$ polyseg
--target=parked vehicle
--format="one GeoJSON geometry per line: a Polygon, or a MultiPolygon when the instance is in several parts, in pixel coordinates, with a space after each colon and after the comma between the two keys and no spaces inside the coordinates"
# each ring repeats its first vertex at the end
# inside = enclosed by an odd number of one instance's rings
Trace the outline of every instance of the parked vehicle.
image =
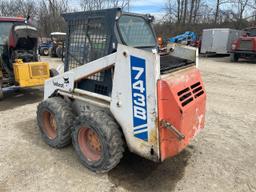
{"type": "Polygon", "coordinates": [[[54,32],[50,34],[52,42],[51,47],[49,49],[49,53],[51,57],[57,57],[62,58],[64,53],[64,48],[65,48],[64,46],[66,37],[66,33],[58,32],[54,32]]]}
{"type": "Polygon", "coordinates": [[[241,36],[236,40],[233,42],[232,47],[230,58],[231,62],[236,62],[240,59],[239,58],[249,59],[253,59],[256,60],[256,27],[252,28],[245,29],[245,33],[246,32],[243,36],[241,36]]]}
{"type": "Polygon", "coordinates": [[[204,126],[206,94],[197,64],[197,49],[192,47],[176,45],[161,57],[157,51],[157,40],[152,25],[153,17],[149,15],[143,15],[132,13],[124,13],[120,8],[103,10],[63,14],[68,27],[66,62],[64,73],[46,81],[44,91],[44,100],[39,104],[37,112],[38,125],[44,141],[49,145],[56,148],[66,147],[71,141],[80,160],[89,169],[96,172],[107,172],[114,168],[120,161],[126,148],[132,152],[156,162],[160,162],[181,152],[204,126]]]}
{"type": "Polygon", "coordinates": [[[197,40],[197,36],[195,32],[188,31],[184,33],[176,36],[174,37],[172,37],[168,40],[172,43],[177,43],[185,45],[191,45],[195,44],[195,43],[197,40]]]}
{"type": "Polygon", "coordinates": [[[232,29],[226,28],[216,28],[212,29],[205,29],[203,30],[201,46],[201,53],[206,54],[230,54],[232,43],[232,42],[244,33],[243,31],[239,30],[232,29]]]}
{"type": "Polygon", "coordinates": [[[45,42],[41,43],[38,47],[39,53],[41,56],[48,56],[49,55],[49,51],[51,47],[52,49],[52,42],[50,41],[45,42]]]}
{"type": "MultiPolygon", "coordinates": [[[[6,71],[3,71],[4,65],[3,60],[3,56],[2,56],[4,48],[5,47],[8,41],[9,35],[10,30],[14,23],[15,24],[22,23],[22,25],[25,21],[25,18],[20,18],[16,17],[10,18],[12,17],[0,17],[0,54],[0,101],[3,97],[3,93],[2,88],[3,88],[5,83],[3,83],[7,80],[6,78],[8,75],[6,71]]],[[[7,69],[8,71],[8,68],[7,69]]]]}
{"type": "Polygon", "coordinates": [[[22,87],[26,87],[39,86],[43,85],[45,80],[49,78],[50,76],[49,64],[44,62],[39,62],[38,54],[37,53],[38,33],[37,29],[25,21],[25,19],[19,18],[12,18],[0,17],[0,37],[1,52],[0,59],[1,63],[0,68],[0,99],[4,98],[3,97],[3,87],[17,86],[22,87]]]}

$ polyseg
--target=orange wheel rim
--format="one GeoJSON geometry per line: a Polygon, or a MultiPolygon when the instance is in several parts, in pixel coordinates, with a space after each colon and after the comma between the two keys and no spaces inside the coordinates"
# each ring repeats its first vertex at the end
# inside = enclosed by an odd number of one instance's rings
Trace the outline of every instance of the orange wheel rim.
{"type": "Polygon", "coordinates": [[[98,135],[95,131],[89,128],[82,128],[79,130],[78,137],[78,142],[81,150],[84,156],[90,161],[96,161],[100,160],[102,151],[102,147],[99,136],[98,135]]]}
{"type": "Polygon", "coordinates": [[[57,135],[57,124],[55,118],[55,116],[51,113],[47,111],[46,110],[43,114],[43,122],[44,124],[43,129],[45,133],[49,139],[55,139],[57,135]]]}

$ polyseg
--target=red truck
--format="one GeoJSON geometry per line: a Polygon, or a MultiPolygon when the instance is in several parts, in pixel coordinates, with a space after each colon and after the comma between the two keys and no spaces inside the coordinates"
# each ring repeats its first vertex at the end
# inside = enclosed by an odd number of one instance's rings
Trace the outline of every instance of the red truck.
{"type": "Polygon", "coordinates": [[[256,27],[252,27],[254,28],[249,28],[245,29],[245,34],[238,39],[233,42],[230,57],[230,61],[232,62],[236,62],[240,59],[239,58],[249,59],[253,59],[256,60],[256,27]]]}

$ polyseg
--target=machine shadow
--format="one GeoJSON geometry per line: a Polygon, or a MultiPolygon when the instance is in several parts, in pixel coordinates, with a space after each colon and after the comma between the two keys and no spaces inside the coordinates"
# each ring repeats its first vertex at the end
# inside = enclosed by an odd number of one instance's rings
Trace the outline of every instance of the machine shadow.
{"type": "Polygon", "coordinates": [[[0,111],[3,111],[12,109],[28,104],[32,104],[41,101],[43,98],[43,93],[41,89],[37,88],[29,89],[11,88],[9,89],[5,89],[4,92],[4,98],[1,102],[0,100],[0,111]]]}
{"type": "Polygon", "coordinates": [[[37,155],[38,158],[44,160],[44,154],[43,152],[38,154],[39,153],[35,151],[47,151],[48,155],[51,155],[54,160],[54,162],[57,162],[64,165],[64,164],[73,169],[77,172],[83,173],[96,177],[101,178],[105,175],[103,174],[97,174],[93,172],[92,172],[82,165],[73,148],[72,144],[60,149],[53,148],[46,144],[43,140],[41,136],[41,134],[38,127],[36,117],[35,117],[22,122],[17,123],[15,127],[17,127],[22,133],[21,139],[27,141],[27,144],[28,142],[31,147],[32,145],[35,152],[30,155],[37,155]]]}
{"type": "Polygon", "coordinates": [[[118,166],[108,174],[109,180],[113,183],[115,187],[119,186],[126,189],[130,191],[142,191],[140,192],[149,191],[159,191],[159,189],[166,189],[166,191],[173,191],[175,188],[178,181],[183,178],[185,169],[192,154],[190,149],[186,149],[175,157],[167,160],[162,163],[155,163],[130,153],[125,154],[125,156],[118,166]]]}
{"type": "MultiPolygon", "coordinates": [[[[167,160],[162,163],[156,163],[145,159],[129,152],[125,153],[123,158],[118,166],[114,169],[108,173],[108,180],[113,184],[113,188],[121,187],[127,190],[132,191],[144,192],[145,191],[159,191],[159,189],[166,189],[166,191],[173,191],[176,187],[177,182],[183,178],[185,171],[185,169],[188,164],[190,158],[194,152],[193,146],[189,146],[178,155],[175,157],[167,160]]],[[[19,123],[17,127],[22,131],[22,139],[26,140],[33,146],[42,150],[46,150],[55,155],[56,161],[60,161],[65,164],[75,169],[79,172],[85,172],[99,178],[106,174],[96,174],[91,172],[82,166],[75,153],[71,145],[67,147],[60,150],[55,149],[50,147],[44,143],[41,137],[39,129],[37,128],[37,124],[36,119],[32,118],[30,119],[19,123]]]]}
{"type": "Polygon", "coordinates": [[[245,60],[247,59],[244,59],[240,60],[236,63],[246,64],[251,65],[249,64],[255,65],[256,64],[256,60],[251,59],[245,60]]]}
{"type": "Polygon", "coordinates": [[[200,52],[200,57],[203,58],[224,58],[229,57],[229,54],[201,54],[200,52]]]}

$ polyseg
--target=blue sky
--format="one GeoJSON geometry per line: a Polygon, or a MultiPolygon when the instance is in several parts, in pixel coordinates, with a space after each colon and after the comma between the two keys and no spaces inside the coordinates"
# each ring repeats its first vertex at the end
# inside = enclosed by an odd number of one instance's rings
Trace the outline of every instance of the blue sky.
{"type": "Polygon", "coordinates": [[[156,16],[156,17],[160,17],[164,15],[165,14],[164,7],[165,9],[166,0],[139,0],[135,1],[136,0],[132,1],[131,0],[130,11],[134,12],[143,13],[149,13],[156,16]]]}
{"type": "Polygon", "coordinates": [[[130,5],[131,11],[140,12],[152,12],[157,13],[162,12],[164,11],[165,3],[166,5],[166,0],[145,0],[140,0],[134,1],[136,0],[132,1],[131,1],[130,5]]]}
{"type": "MultiPolygon", "coordinates": [[[[156,16],[156,17],[160,17],[164,15],[164,9],[166,1],[167,0],[131,0],[130,3],[130,10],[131,12],[144,13],[149,13],[156,16]]],[[[71,0],[71,3],[73,7],[79,8],[80,4],[80,0],[71,0]]]]}
{"type": "MultiPolygon", "coordinates": [[[[130,10],[131,12],[144,13],[149,13],[153,15],[157,18],[162,18],[160,17],[164,16],[165,12],[164,8],[167,1],[165,0],[130,0],[130,10]]],[[[79,7],[80,5],[80,0],[70,0],[74,2],[72,3],[75,7],[79,7]]],[[[211,4],[214,4],[215,2],[215,0],[205,0],[207,1],[211,4]]],[[[176,0],[172,0],[174,1],[176,0]]]]}

